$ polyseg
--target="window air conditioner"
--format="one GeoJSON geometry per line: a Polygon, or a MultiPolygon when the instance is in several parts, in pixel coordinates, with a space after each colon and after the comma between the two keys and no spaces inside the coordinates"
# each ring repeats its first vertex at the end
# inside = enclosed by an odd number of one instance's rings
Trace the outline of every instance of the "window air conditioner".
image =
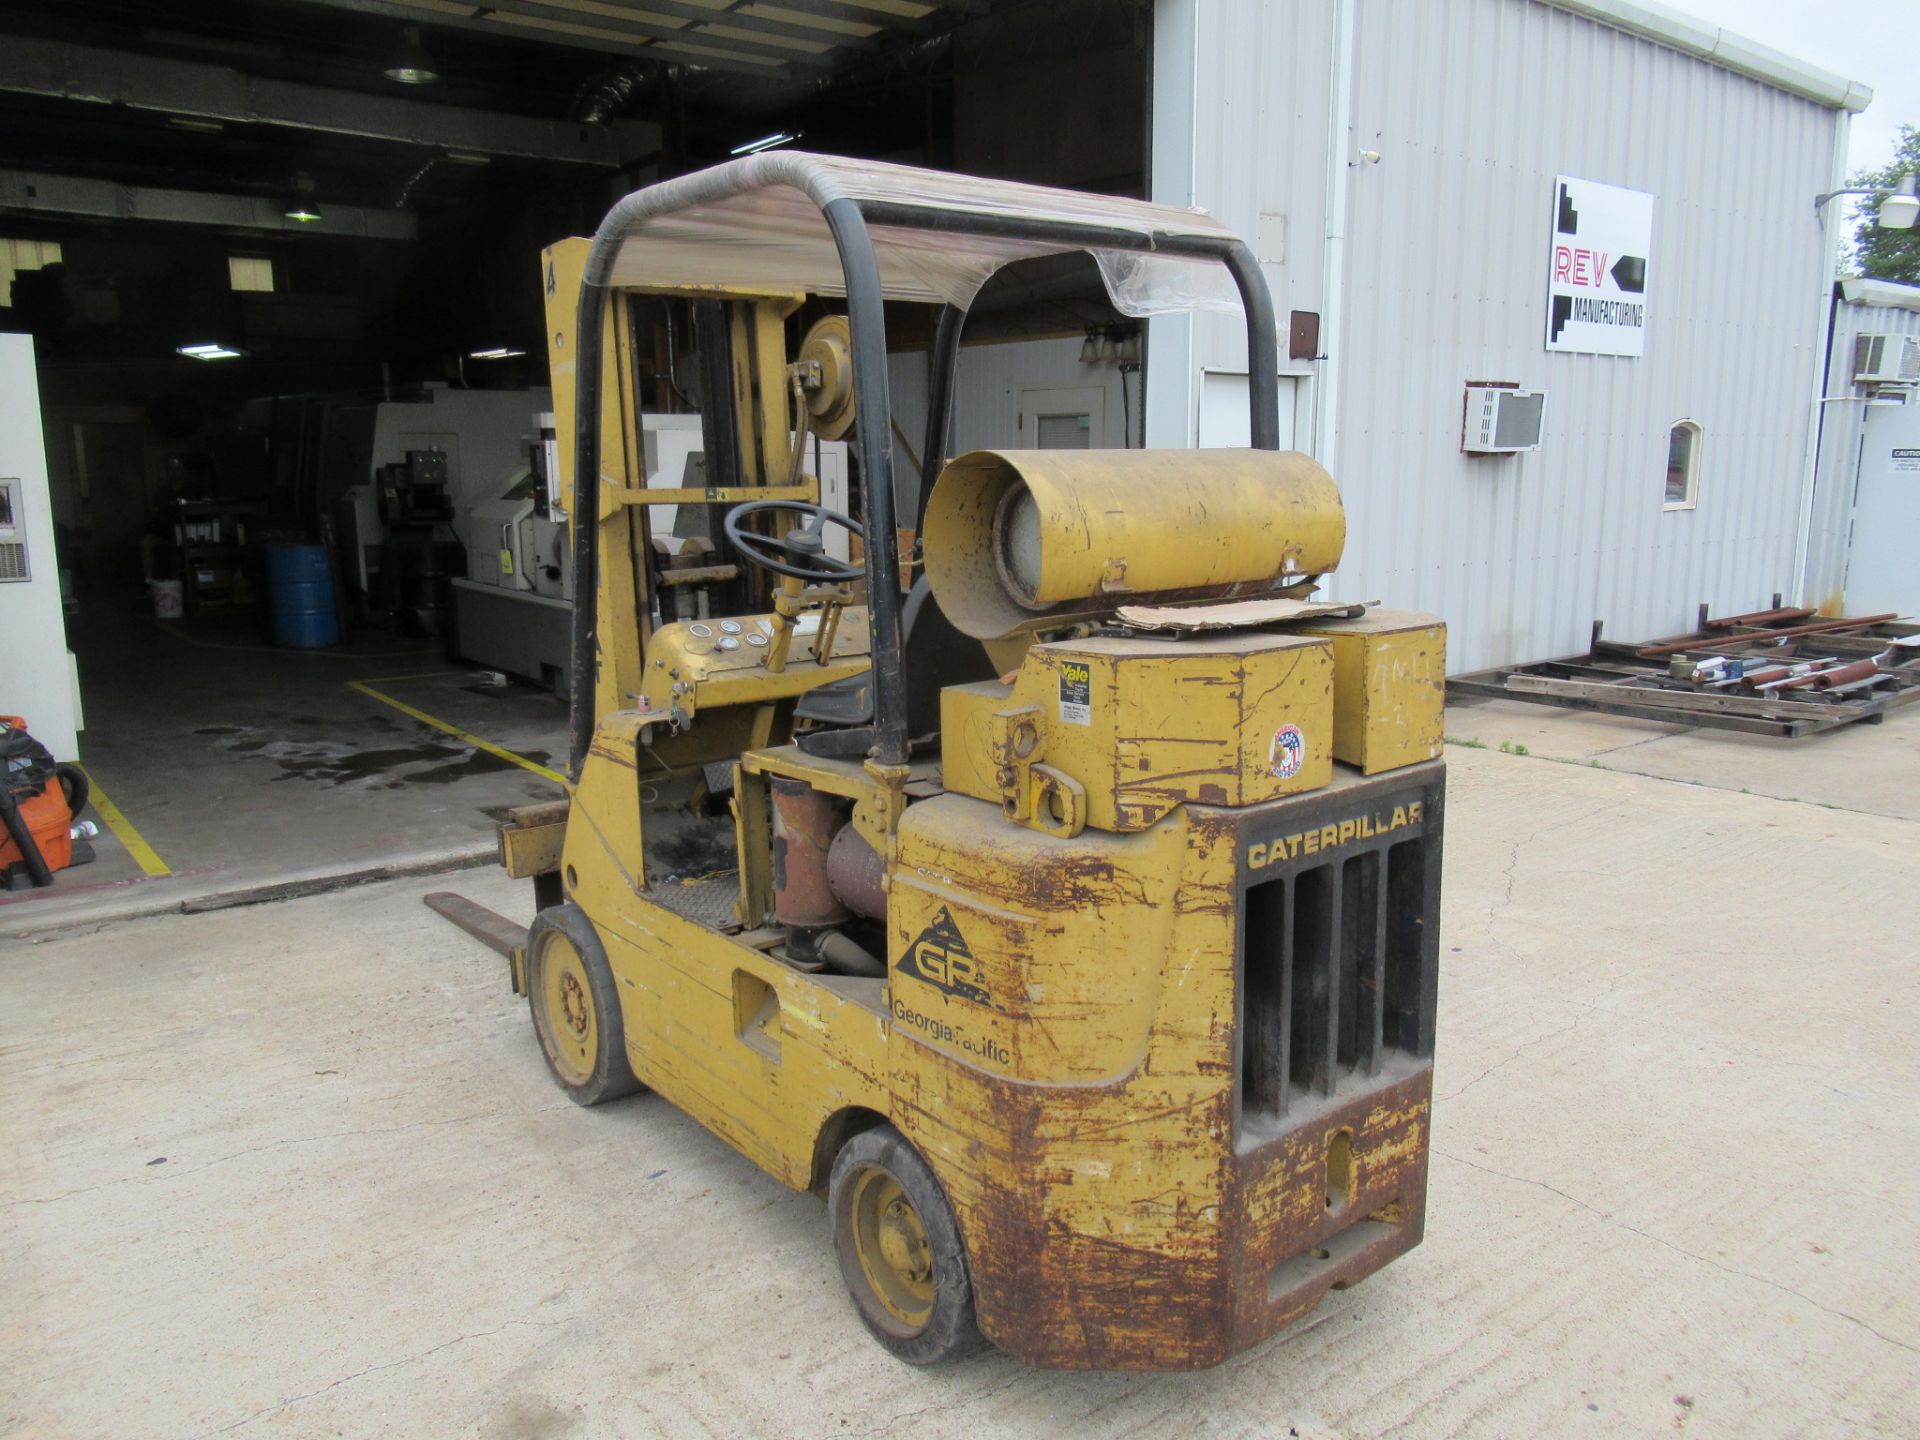
{"type": "Polygon", "coordinates": [[[1898,384],[1909,385],[1920,384],[1920,337],[1883,334],[1860,334],[1854,339],[1854,383],[1875,385],[1898,384]]]}
{"type": "Polygon", "coordinates": [[[1466,387],[1462,449],[1467,454],[1507,454],[1534,450],[1540,447],[1544,412],[1545,393],[1500,385],[1470,385],[1466,387]]]}

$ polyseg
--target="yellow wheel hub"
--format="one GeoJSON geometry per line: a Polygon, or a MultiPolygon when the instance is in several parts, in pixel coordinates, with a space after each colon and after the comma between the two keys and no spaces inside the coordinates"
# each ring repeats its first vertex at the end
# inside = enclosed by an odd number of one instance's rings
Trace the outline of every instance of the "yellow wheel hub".
{"type": "Polygon", "coordinates": [[[912,1330],[924,1326],[931,1316],[934,1296],[933,1254],[924,1222],[896,1179],[880,1169],[868,1169],[856,1179],[853,1200],[853,1235],[856,1251],[870,1293],[897,1323],[912,1330]]]}
{"type": "Polygon", "coordinates": [[[552,934],[542,950],[540,960],[541,1037],[554,1064],[569,1085],[584,1085],[592,1078],[598,1050],[597,1021],[589,978],[578,951],[564,936],[552,934]]]}

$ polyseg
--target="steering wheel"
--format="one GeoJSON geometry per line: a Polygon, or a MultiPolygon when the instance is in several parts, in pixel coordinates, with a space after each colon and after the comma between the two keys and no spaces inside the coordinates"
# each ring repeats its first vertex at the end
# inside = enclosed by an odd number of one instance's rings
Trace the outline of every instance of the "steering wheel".
{"type": "Polygon", "coordinates": [[[811,502],[788,500],[764,500],[741,503],[727,512],[723,524],[725,534],[745,559],[775,573],[815,583],[835,583],[864,574],[864,567],[831,557],[824,552],[823,534],[826,523],[836,524],[853,535],[865,537],[862,525],[848,516],[811,502]],[[806,523],[778,539],[745,528],[743,521],[756,514],[784,514],[805,519],[806,523]]]}

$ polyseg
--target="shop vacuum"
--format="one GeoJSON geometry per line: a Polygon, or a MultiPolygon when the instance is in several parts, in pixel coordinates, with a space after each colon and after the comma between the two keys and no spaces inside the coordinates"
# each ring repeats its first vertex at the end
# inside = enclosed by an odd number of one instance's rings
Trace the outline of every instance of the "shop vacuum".
{"type": "Polygon", "coordinates": [[[95,832],[91,822],[75,821],[88,800],[88,780],[78,766],[56,761],[46,747],[32,737],[21,717],[0,716],[0,851],[0,887],[11,890],[52,885],[55,871],[91,861],[95,856],[88,838],[95,832]]]}

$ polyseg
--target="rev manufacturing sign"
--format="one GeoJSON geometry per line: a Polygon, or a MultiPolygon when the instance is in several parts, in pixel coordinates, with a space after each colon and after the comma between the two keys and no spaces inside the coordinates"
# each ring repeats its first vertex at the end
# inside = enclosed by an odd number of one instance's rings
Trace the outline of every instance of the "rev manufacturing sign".
{"type": "Polygon", "coordinates": [[[1546,345],[1547,350],[1637,357],[1644,353],[1647,322],[1647,296],[1654,195],[1560,175],[1555,188],[1546,345]]]}

